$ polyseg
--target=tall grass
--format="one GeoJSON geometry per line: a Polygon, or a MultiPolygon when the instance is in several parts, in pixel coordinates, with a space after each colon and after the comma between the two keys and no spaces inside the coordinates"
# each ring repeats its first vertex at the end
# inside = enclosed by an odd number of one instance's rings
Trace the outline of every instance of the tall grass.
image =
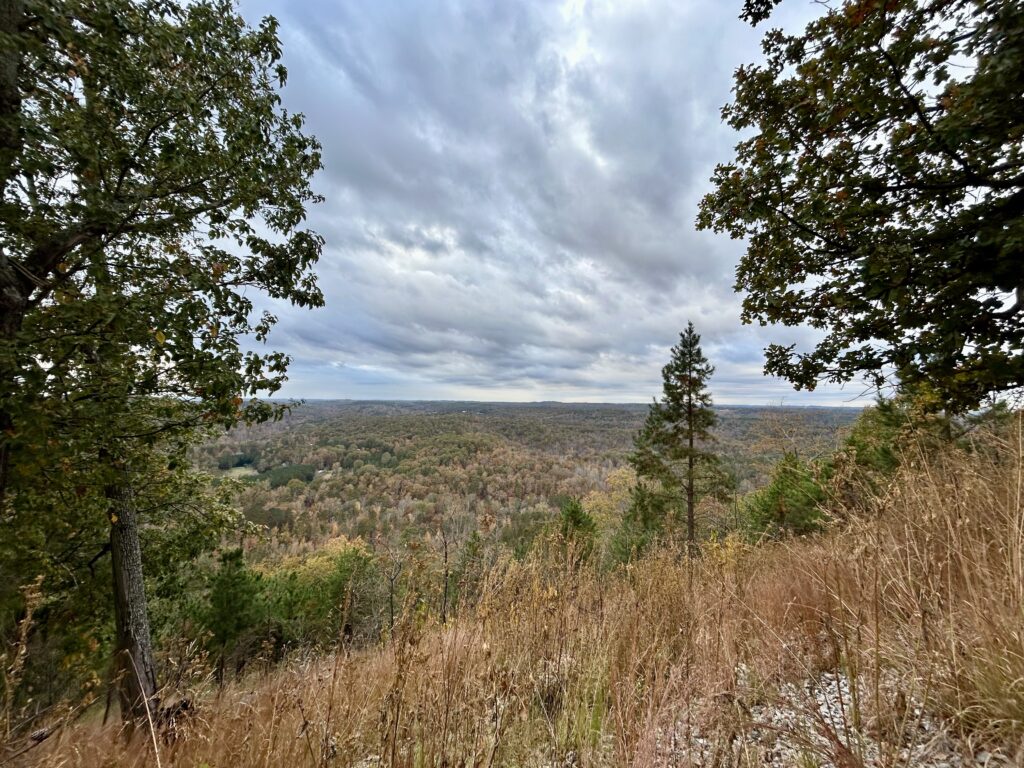
{"type": "MultiPolygon", "coordinates": [[[[1020,418],[1012,430],[976,436],[971,446],[907,449],[896,477],[863,493],[842,493],[831,512],[846,523],[822,536],[751,546],[734,539],[710,543],[696,560],[668,545],[611,574],[577,559],[555,540],[520,561],[502,557],[490,568],[474,605],[463,605],[445,625],[415,602],[406,603],[391,634],[375,647],[320,657],[298,657],[220,690],[199,691],[196,714],[156,745],[164,766],[445,766],[766,765],[925,765],[931,750],[985,750],[1024,762],[1024,472],[1020,418]]],[[[153,765],[153,747],[140,738],[118,740],[116,728],[85,721],[64,728],[20,758],[21,763],[58,766],[153,765]]]]}

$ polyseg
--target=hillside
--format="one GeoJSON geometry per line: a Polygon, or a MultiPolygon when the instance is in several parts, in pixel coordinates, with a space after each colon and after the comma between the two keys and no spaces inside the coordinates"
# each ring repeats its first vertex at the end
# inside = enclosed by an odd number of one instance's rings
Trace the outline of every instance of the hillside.
{"type": "MultiPolygon", "coordinates": [[[[543,540],[523,558],[500,552],[488,563],[472,599],[465,595],[445,621],[422,605],[427,586],[404,593],[392,628],[376,644],[349,644],[329,653],[305,651],[278,665],[259,665],[209,698],[198,680],[196,715],[182,715],[158,749],[164,765],[524,765],[549,766],[653,765],[906,766],[1012,765],[1024,760],[1024,637],[1022,465],[1024,426],[1019,415],[1009,424],[974,429],[955,445],[937,445],[928,431],[911,433],[899,445],[900,468],[887,476],[862,469],[833,482],[827,507],[844,524],[818,536],[752,544],[734,536],[704,544],[700,559],[688,559],[668,542],[621,569],[607,570],[592,559],[581,561],[557,536],[543,540]]],[[[84,722],[38,749],[36,765],[148,765],[153,756],[112,744],[109,730],[84,722]]]]}
{"type": "MultiPolygon", "coordinates": [[[[493,517],[508,542],[527,548],[530,535],[555,515],[564,499],[607,489],[606,476],[623,466],[647,411],[648,405],[313,401],[302,405],[279,423],[238,428],[194,452],[198,466],[253,484],[239,496],[247,519],[303,540],[340,534],[353,538],[389,537],[399,531],[415,536],[445,521],[471,530],[481,516],[493,517]]],[[[775,463],[787,452],[810,459],[831,451],[860,411],[852,408],[796,408],[780,407],[721,407],[713,446],[733,480],[735,494],[743,494],[765,483],[775,463]]]]}

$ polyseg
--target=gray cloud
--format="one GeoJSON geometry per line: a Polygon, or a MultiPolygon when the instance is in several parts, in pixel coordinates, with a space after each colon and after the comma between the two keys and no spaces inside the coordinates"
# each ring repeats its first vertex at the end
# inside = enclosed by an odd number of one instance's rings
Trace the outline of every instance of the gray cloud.
{"type": "MultiPolygon", "coordinates": [[[[311,223],[328,241],[318,272],[329,305],[312,313],[269,304],[281,320],[270,343],[294,356],[287,396],[510,399],[647,400],[660,389],[660,369],[680,329],[692,319],[719,371],[712,388],[721,402],[844,402],[851,395],[827,390],[808,397],[761,376],[761,350],[769,340],[810,341],[809,330],[742,327],[731,283],[742,244],[693,230],[696,208],[715,162],[728,159],[735,136],[718,120],[736,66],[759,57],[759,35],[736,19],[740,2],[713,0],[568,0],[562,4],[536,0],[375,0],[371,2],[244,0],[241,11],[252,22],[269,13],[279,18],[290,77],[284,96],[287,108],[304,113],[324,147],[325,170],[316,182],[328,201],[311,212],[311,223]]],[[[820,9],[802,0],[783,8],[782,21],[799,25],[820,9]]]]}

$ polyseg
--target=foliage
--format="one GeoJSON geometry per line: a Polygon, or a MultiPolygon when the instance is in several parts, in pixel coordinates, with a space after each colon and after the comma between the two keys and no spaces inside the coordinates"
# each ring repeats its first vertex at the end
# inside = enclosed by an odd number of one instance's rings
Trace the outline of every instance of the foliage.
{"type": "Polygon", "coordinates": [[[249,466],[256,462],[258,457],[254,452],[243,452],[234,453],[225,453],[220,456],[218,460],[218,469],[224,470],[238,467],[249,466]]]}
{"type": "Polygon", "coordinates": [[[744,510],[756,532],[772,535],[794,534],[803,535],[819,531],[826,517],[822,506],[827,497],[827,493],[815,471],[815,466],[799,459],[795,454],[787,454],[776,466],[771,480],[768,485],[747,497],[744,502],[744,510]]]}
{"type": "Polygon", "coordinates": [[[189,468],[186,453],[207,427],[268,418],[282,411],[251,397],[280,387],[287,361],[282,354],[243,351],[242,336],[265,340],[275,318],[253,316],[255,291],[306,307],[322,303],[312,271],[323,240],[303,226],[307,205],[318,200],[309,183],[320,164],[318,143],[302,133],[302,118],[283,111],[277,90],[285,81],[275,23],[269,19],[253,30],[227,0],[206,0],[185,4],[153,0],[116,0],[100,3],[3,2],[3,65],[0,70],[0,497],[4,502],[0,558],[16,561],[3,577],[3,636],[18,613],[17,588],[26,576],[41,572],[54,610],[39,611],[36,634],[42,644],[86,636],[90,666],[102,666],[109,604],[94,571],[117,519],[106,496],[126,477],[138,502],[144,560],[155,569],[149,585],[160,596],[173,572],[215,541],[234,520],[189,468]]]}
{"type": "MultiPolygon", "coordinates": [[[[303,562],[341,539],[374,541],[369,567],[354,583],[352,638],[356,644],[376,644],[387,617],[386,547],[391,545],[404,568],[397,585],[397,612],[409,591],[411,551],[399,544],[400,534],[431,558],[419,580],[434,585],[429,605],[440,606],[443,581],[437,541],[429,540],[443,524],[450,534],[451,616],[477,603],[493,564],[510,555],[523,562],[531,556],[539,533],[558,529],[561,513],[552,500],[581,497],[584,511],[595,520],[594,550],[588,562],[603,567],[616,561],[614,547],[633,553],[622,537],[637,477],[624,458],[647,409],[644,405],[392,404],[312,402],[292,411],[281,421],[240,427],[174,453],[166,442],[134,472],[143,524],[141,532],[153,631],[159,656],[176,664],[177,649],[205,643],[215,664],[218,648],[206,641],[208,593],[218,562],[200,553],[222,544],[221,534],[237,526],[237,513],[267,530],[245,537],[245,568],[260,575],[259,622],[240,634],[225,659],[225,676],[257,659],[273,660],[306,644],[328,647],[338,640],[338,595],[344,594],[329,563],[317,567],[318,577],[302,578],[303,562]],[[319,470],[310,482],[272,488],[268,482],[242,483],[217,467],[224,454],[256,456],[253,470],[305,463],[319,470]],[[222,479],[211,489],[189,466],[196,465],[222,479]]],[[[109,561],[102,555],[90,569],[87,564],[103,550],[107,525],[101,490],[92,484],[80,498],[75,491],[88,469],[88,455],[45,478],[24,502],[36,504],[37,516],[4,521],[12,535],[0,537],[1,642],[8,643],[25,603],[18,588],[47,573],[21,693],[46,703],[100,689],[108,675],[110,647],[109,561]],[[56,508],[62,497],[77,503],[56,508]]],[[[784,421],[796,442],[821,452],[857,413],[851,409],[719,408],[718,444],[729,467],[737,467],[747,488],[768,480],[760,459],[773,453],[750,441],[772,417],[784,421]]]]}
{"type": "Polygon", "coordinates": [[[852,507],[865,498],[879,496],[895,475],[908,451],[925,447],[929,453],[940,451],[950,438],[952,425],[951,419],[936,413],[928,397],[909,389],[894,398],[878,398],[874,406],[865,408],[846,433],[837,449],[832,454],[804,459],[794,449],[787,451],[774,466],[768,483],[743,499],[743,510],[754,533],[776,535],[791,534],[802,535],[819,531],[828,520],[825,507],[852,507]]]}
{"type": "Polygon", "coordinates": [[[873,407],[865,409],[862,415],[853,425],[845,441],[844,449],[861,469],[870,473],[888,476],[894,473],[900,462],[900,444],[907,435],[923,422],[924,414],[914,414],[905,398],[879,398],[873,407]]]}
{"type": "Polygon", "coordinates": [[[22,295],[24,326],[0,342],[5,411],[18,428],[3,438],[21,461],[44,433],[68,418],[89,419],[79,395],[77,369],[112,355],[130,359],[127,381],[98,381],[103,402],[117,398],[121,387],[134,396],[191,396],[202,402],[201,419],[232,424],[240,417],[266,418],[267,406],[238,398],[279,388],[287,360],[281,355],[241,351],[238,338],[252,333],[262,341],[275,319],[267,314],[253,323],[251,288],[309,307],[323,301],[310,271],[320,252],[321,238],[302,228],[306,204],[317,199],[308,181],[320,164],[317,141],[301,134],[302,118],[282,111],[277,90],[285,81],[275,23],[268,18],[257,30],[248,27],[227,0],[210,0],[182,5],[156,0],[121,0],[100,5],[30,2],[13,43],[21,56],[18,111],[12,118],[20,128],[11,177],[3,179],[1,252],[5,265],[17,263],[9,293],[22,295]]]}
{"type": "MultiPolygon", "coordinates": [[[[911,453],[884,490],[847,509],[828,501],[830,516],[849,521],[817,535],[754,546],[733,535],[702,542],[700,558],[685,558],[677,545],[658,546],[624,568],[568,567],[557,548],[541,547],[522,560],[505,556],[486,564],[477,597],[443,624],[411,603],[399,613],[391,638],[354,652],[302,654],[195,699],[198,715],[173,744],[159,744],[163,766],[322,765],[366,765],[394,759],[395,765],[548,765],[567,756],[580,768],[660,764],[722,765],[870,765],[889,753],[895,764],[921,766],[956,763],[958,754],[1015,764],[1024,735],[1024,619],[1022,513],[1019,500],[1024,422],[992,424],[974,431],[971,451],[953,442],[911,453]],[[683,732],[669,745],[664,737],[670,727],[683,732]]],[[[152,765],[154,754],[112,738],[116,729],[82,716],[61,735],[32,748],[27,765],[152,765]]]]}
{"type": "MultiPolygon", "coordinates": [[[[0,644],[6,646],[24,609],[20,586],[40,578],[44,598],[35,615],[27,656],[23,692],[45,707],[67,696],[73,698],[94,690],[108,675],[112,649],[110,583],[107,506],[101,476],[86,456],[77,461],[62,461],[35,486],[20,492],[18,502],[3,521],[4,536],[0,536],[0,644]]],[[[164,444],[133,454],[131,477],[139,512],[147,592],[163,613],[176,614],[188,598],[192,563],[203,552],[215,547],[226,531],[238,528],[238,515],[231,501],[237,487],[228,481],[212,489],[207,474],[194,470],[185,458],[184,447],[164,444]]],[[[161,632],[163,617],[154,620],[154,631],[161,632]]]]}
{"type": "Polygon", "coordinates": [[[215,670],[219,680],[224,681],[228,670],[239,673],[253,660],[278,661],[290,650],[314,647],[332,647],[343,641],[356,640],[364,644],[376,641],[381,630],[386,601],[376,560],[361,542],[340,538],[325,543],[315,553],[260,563],[256,568],[248,563],[243,549],[229,549],[220,554],[218,568],[206,576],[204,597],[198,604],[190,606],[191,618],[206,630],[209,647],[217,661],[215,670]]]}
{"type": "MultiPolygon", "coordinates": [[[[929,2],[925,0],[847,1],[832,7],[797,36],[771,30],[764,36],[765,65],[741,67],[736,73],[735,98],[722,112],[729,125],[745,134],[732,161],[716,167],[713,192],[704,198],[697,224],[746,239],[749,247],[737,270],[736,290],[744,291],[743,316],[745,322],[807,324],[828,331],[811,353],[773,344],[767,351],[766,372],[785,377],[801,388],[813,388],[818,380],[846,381],[862,373],[880,382],[887,372],[896,372],[901,382],[933,388],[938,404],[960,412],[976,407],[989,395],[1024,385],[1024,290],[1020,268],[1024,217],[1024,8],[1013,0],[929,2]]],[[[769,14],[772,1],[748,0],[746,17],[756,22],[769,14]]]]}
{"type": "Polygon", "coordinates": [[[552,509],[548,506],[539,504],[520,509],[510,517],[506,524],[502,525],[497,535],[498,542],[509,549],[515,558],[522,559],[531,551],[537,538],[550,528],[553,521],[552,509]]]}
{"type": "Polygon", "coordinates": [[[569,548],[570,554],[579,560],[586,560],[593,551],[597,527],[595,520],[585,509],[580,499],[576,498],[567,499],[562,505],[560,512],[560,535],[569,548]]]}
{"type": "Polygon", "coordinates": [[[596,522],[585,509],[580,499],[572,498],[564,502],[560,511],[560,532],[563,538],[569,540],[578,537],[583,538],[592,537],[596,529],[596,522]]]}
{"type": "MultiPolygon", "coordinates": [[[[562,499],[579,498],[598,526],[594,544],[603,562],[632,503],[636,474],[624,459],[648,409],[641,405],[603,405],[439,403],[362,403],[324,401],[307,403],[278,422],[236,429],[193,451],[194,461],[214,472],[224,454],[259,455],[255,467],[265,472],[282,465],[311,464],[318,472],[307,485],[270,488],[266,482],[246,485],[237,498],[239,507],[249,521],[270,527],[269,536],[249,553],[255,562],[269,553],[308,542],[311,546],[336,535],[386,542],[397,542],[400,532],[424,537],[451,523],[457,531],[452,540],[456,554],[487,519],[495,530],[485,538],[523,558],[539,534],[557,523],[562,499]]],[[[735,474],[740,491],[748,491],[768,481],[772,464],[785,450],[757,441],[767,425],[783,423],[789,440],[816,454],[832,447],[838,432],[858,415],[855,409],[718,407],[715,443],[721,462],[703,467],[697,478],[696,495],[714,499],[731,486],[724,472],[735,474]]],[[[701,536],[707,533],[709,519],[699,518],[701,536]]]]}
{"type": "Polygon", "coordinates": [[[314,478],[316,470],[312,465],[304,464],[293,464],[273,469],[266,473],[265,477],[269,480],[270,488],[276,488],[287,485],[291,480],[300,480],[304,482],[310,482],[314,478]]]}
{"type": "Polygon", "coordinates": [[[310,556],[287,559],[264,571],[267,633],[281,648],[308,645],[326,647],[338,642],[346,635],[356,635],[364,641],[374,639],[379,631],[383,601],[380,579],[372,556],[361,542],[352,542],[342,538],[326,543],[310,556]]]}
{"type": "Polygon", "coordinates": [[[207,594],[207,604],[203,613],[203,624],[210,634],[210,643],[219,656],[218,677],[223,680],[225,659],[235,648],[239,640],[256,626],[263,612],[260,603],[262,583],[260,575],[254,572],[246,565],[243,551],[239,548],[221,552],[218,570],[210,577],[207,594]]]}
{"type": "Polygon", "coordinates": [[[609,543],[609,554],[612,563],[626,563],[638,557],[647,551],[664,536],[667,522],[673,519],[678,500],[659,486],[639,480],[631,491],[629,507],[618,528],[614,533],[609,543]]]}

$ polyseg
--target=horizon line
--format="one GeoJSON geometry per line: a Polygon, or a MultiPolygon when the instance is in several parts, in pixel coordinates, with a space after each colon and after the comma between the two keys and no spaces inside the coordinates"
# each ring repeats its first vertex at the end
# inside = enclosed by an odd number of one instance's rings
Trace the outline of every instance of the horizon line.
{"type": "MultiPolygon", "coordinates": [[[[270,402],[278,401],[294,403],[315,402],[376,403],[458,403],[488,405],[567,405],[648,406],[649,403],[638,401],[585,401],[543,400],[486,400],[430,398],[362,398],[340,397],[265,397],[249,399],[258,399],[270,402]]],[[[873,400],[859,405],[855,404],[805,404],[730,402],[726,403],[713,403],[712,407],[772,408],[837,409],[861,409],[874,404],[873,400]]]]}

